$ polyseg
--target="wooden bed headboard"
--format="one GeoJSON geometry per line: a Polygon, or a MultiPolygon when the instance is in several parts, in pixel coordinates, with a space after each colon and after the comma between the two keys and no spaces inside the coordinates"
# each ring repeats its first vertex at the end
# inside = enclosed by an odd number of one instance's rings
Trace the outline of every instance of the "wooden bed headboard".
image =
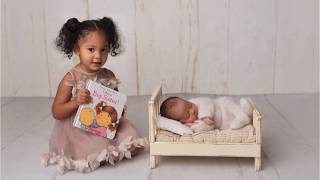
{"type": "Polygon", "coordinates": [[[160,86],[156,88],[156,89],[153,93],[148,103],[149,121],[149,140],[150,142],[154,142],[155,141],[156,127],[155,119],[159,116],[160,110],[160,102],[162,94],[162,87],[160,86]]]}

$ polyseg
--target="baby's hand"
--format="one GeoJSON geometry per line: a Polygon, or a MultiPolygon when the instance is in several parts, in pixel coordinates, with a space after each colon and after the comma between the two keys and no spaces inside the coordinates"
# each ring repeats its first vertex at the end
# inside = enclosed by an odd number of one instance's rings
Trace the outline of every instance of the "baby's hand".
{"type": "Polygon", "coordinates": [[[77,94],[75,100],[76,104],[79,106],[83,104],[86,104],[91,102],[91,98],[89,90],[85,89],[80,89],[77,94]]]}
{"type": "Polygon", "coordinates": [[[203,120],[206,124],[210,125],[214,125],[215,123],[214,119],[212,118],[214,117],[207,116],[206,117],[202,117],[201,120],[203,120]]]}
{"type": "Polygon", "coordinates": [[[186,123],[183,125],[185,125],[191,128],[194,124],[195,123],[186,123]]]}

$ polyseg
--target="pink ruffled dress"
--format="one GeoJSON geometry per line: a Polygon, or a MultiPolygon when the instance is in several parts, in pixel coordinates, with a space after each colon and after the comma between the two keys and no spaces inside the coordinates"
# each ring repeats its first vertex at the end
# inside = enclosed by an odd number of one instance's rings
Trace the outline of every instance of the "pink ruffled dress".
{"type": "MultiPolygon", "coordinates": [[[[80,172],[90,172],[98,168],[102,164],[108,163],[112,164],[125,158],[131,158],[132,152],[144,147],[146,143],[146,139],[141,137],[140,135],[130,122],[126,119],[122,117],[120,121],[119,129],[117,130],[116,137],[112,140],[101,137],[73,126],[73,122],[76,112],[72,116],[64,120],[55,120],[55,124],[52,133],[49,144],[49,153],[44,154],[41,159],[42,164],[46,166],[53,164],[57,165],[57,169],[61,173],[71,170],[76,170],[80,172]]],[[[111,71],[104,68],[95,73],[87,73],[74,68],[69,71],[72,76],[72,78],[65,84],[73,87],[72,94],[73,99],[79,89],[85,88],[86,82],[90,79],[114,89],[117,88],[118,80],[116,79],[111,71]]]]}

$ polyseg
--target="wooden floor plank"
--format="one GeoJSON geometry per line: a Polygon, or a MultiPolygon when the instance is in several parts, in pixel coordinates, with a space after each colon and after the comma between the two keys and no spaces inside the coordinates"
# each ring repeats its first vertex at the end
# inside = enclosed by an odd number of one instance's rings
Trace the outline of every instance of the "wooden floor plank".
{"type": "Polygon", "coordinates": [[[288,122],[289,126],[292,126],[295,130],[297,132],[304,138],[309,145],[314,147],[317,151],[318,147],[319,140],[318,142],[319,112],[319,108],[315,107],[319,107],[318,96],[315,94],[297,94],[295,95],[271,95],[267,96],[267,100],[282,117],[288,122]]]}
{"type": "Polygon", "coordinates": [[[51,116],[51,106],[52,100],[47,98],[16,98],[14,101],[1,108],[1,147],[2,149],[12,142],[23,135],[26,131],[34,126],[39,122],[45,119],[49,116],[51,116]]]}
{"type": "MultiPolygon", "coordinates": [[[[313,147],[309,145],[305,138],[300,134],[289,124],[287,120],[282,117],[278,110],[273,107],[270,103],[264,103],[268,97],[260,97],[255,99],[256,102],[263,115],[262,126],[262,147],[264,152],[276,169],[279,174],[281,179],[302,179],[306,177],[313,179],[317,179],[317,166],[318,154],[313,147]]],[[[312,122],[315,124],[317,122],[312,122]]]]}

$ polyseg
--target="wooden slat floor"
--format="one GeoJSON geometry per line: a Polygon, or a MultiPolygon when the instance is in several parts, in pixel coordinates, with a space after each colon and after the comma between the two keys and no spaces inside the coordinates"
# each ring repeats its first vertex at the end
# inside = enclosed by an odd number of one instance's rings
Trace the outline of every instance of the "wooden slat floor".
{"type": "MultiPolygon", "coordinates": [[[[253,95],[249,96],[254,100],[263,117],[262,126],[262,144],[263,148],[262,171],[254,172],[254,158],[236,158],[228,157],[224,158],[204,157],[159,157],[157,166],[154,170],[149,170],[149,162],[148,149],[134,159],[122,161],[114,166],[106,166],[88,174],[83,174],[76,172],[69,172],[64,175],[58,174],[53,166],[47,167],[41,167],[40,160],[40,155],[48,150],[48,141],[54,120],[50,113],[52,98],[19,98],[1,97],[1,180],[73,180],[92,179],[97,180],[104,179],[157,180],[178,179],[185,180],[205,180],[209,179],[240,180],[262,179],[271,180],[293,180],[298,179],[315,180],[319,179],[319,101],[319,94],[285,94],[280,95],[253,95]]],[[[142,135],[148,137],[147,104],[149,96],[129,96],[128,101],[129,112],[128,116],[142,135]]],[[[172,94],[187,98],[201,96],[196,94],[172,94]]]]}

